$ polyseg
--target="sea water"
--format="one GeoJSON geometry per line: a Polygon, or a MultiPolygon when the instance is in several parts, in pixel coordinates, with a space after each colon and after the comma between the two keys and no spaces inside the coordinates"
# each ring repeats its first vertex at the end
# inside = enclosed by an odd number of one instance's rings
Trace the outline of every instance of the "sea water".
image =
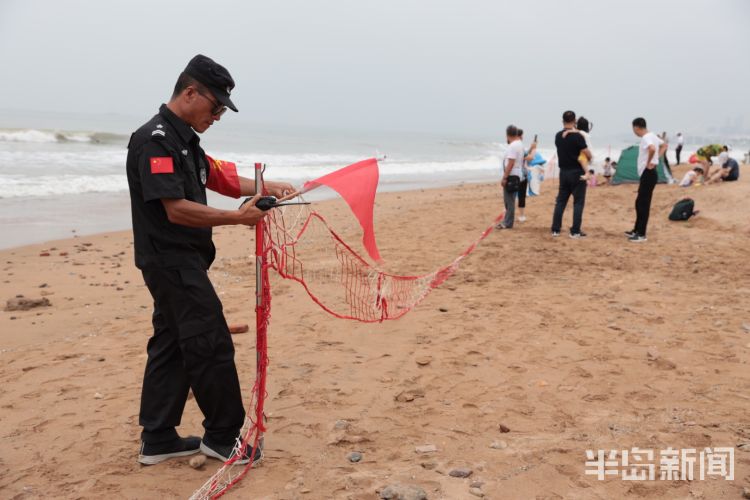
{"type": "MultiPolygon", "coordinates": [[[[131,227],[125,164],[130,133],[148,119],[117,115],[78,115],[70,114],[6,112],[0,116],[0,248],[131,227]]],[[[228,113],[201,136],[201,146],[214,158],[236,162],[240,175],[253,178],[255,162],[266,163],[266,179],[288,181],[296,186],[347,165],[371,157],[379,158],[381,191],[418,189],[476,182],[497,182],[500,177],[500,166],[506,145],[499,138],[405,132],[360,131],[245,123],[228,113]]],[[[603,143],[594,147],[595,167],[607,156],[617,159],[620,149],[636,141],[622,141],[614,145],[603,143]]],[[[540,138],[540,152],[547,159],[554,154],[553,133],[540,138]]],[[[209,204],[223,208],[235,207],[238,201],[209,193],[209,204]]],[[[335,196],[323,191],[310,197],[335,196]]]]}

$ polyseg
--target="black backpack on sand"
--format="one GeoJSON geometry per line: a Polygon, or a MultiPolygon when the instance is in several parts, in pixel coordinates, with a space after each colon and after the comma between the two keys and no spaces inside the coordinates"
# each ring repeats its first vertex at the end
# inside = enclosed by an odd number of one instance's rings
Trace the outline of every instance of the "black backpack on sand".
{"type": "Polygon", "coordinates": [[[669,220],[676,221],[685,221],[694,215],[694,208],[695,202],[690,198],[685,198],[680,200],[674,205],[670,214],[669,215],[669,220]]]}

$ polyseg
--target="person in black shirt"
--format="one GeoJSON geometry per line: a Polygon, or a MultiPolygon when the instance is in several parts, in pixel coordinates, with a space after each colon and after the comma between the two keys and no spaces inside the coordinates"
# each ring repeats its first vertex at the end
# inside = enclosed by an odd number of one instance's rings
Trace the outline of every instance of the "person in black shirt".
{"type": "MultiPolygon", "coordinates": [[[[172,457],[189,455],[201,451],[206,455],[224,460],[229,458],[245,418],[245,413],[234,358],[234,348],[220,301],[206,273],[216,256],[211,227],[223,225],[255,225],[265,214],[255,206],[258,197],[253,180],[238,176],[234,164],[214,160],[206,155],[196,132],[203,133],[229,109],[238,110],[229,96],[235,83],[227,70],[206,56],[198,55],[191,60],[179,77],[170,101],[159,108],[159,112],[132,135],[129,143],[126,168],[130,193],[136,265],[141,271],[154,301],[152,320],[154,332],[147,345],[148,356],[143,381],[139,423],[143,427],[139,462],[148,466],[172,457]],[[190,388],[205,418],[203,438],[178,436],[177,432],[190,388]],[[207,206],[206,188],[237,198],[255,194],[255,198],[237,210],[220,210],[207,206]]],[[[269,194],[280,197],[295,190],[290,184],[266,182],[265,187],[269,194]]],[[[249,463],[248,451],[238,462],[249,463]]],[[[259,461],[262,451],[251,459],[259,461]]]]}
{"type": "Polygon", "coordinates": [[[573,195],[574,203],[573,224],[570,230],[570,237],[574,239],[584,238],[586,234],[581,230],[583,208],[584,210],[587,181],[581,177],[587,174],[579,162],[579,157],[582,153],[590,162],[592,156],[582,135],[578,133],[563,134],[568,130],[575,130],[576,116],[573,111],[567,111],[563,113],[564,128],[555,135],[555,142],[560,170],[559,187],[553,217],[551,232],[553,237],[559,236],[561,230],[563,214],[570,196],[573,195]]]}

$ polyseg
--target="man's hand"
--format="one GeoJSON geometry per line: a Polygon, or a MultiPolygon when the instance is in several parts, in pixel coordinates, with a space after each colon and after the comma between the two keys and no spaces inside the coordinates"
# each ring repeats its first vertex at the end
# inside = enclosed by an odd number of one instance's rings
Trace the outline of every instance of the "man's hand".
{"type": "Polygon", "coordinates": [[[501,181],[502,188],[503,186],[504,188],[507,184],[507,177],[503,177],[501,181]]]}
{"type": "Polygon", "coordinates": [[[237,224],[240,224],[250,226],[254,226],[268,213],[258,209],[255,205],[262,195],[256,194],[255,196],[241,206],[237,211],[237,224]]]}
{"type": "Polygon", "coordinates": [[[295,188],[290,183],[280,182],[267,181],[264,183],[264,187],[268,194],[277,198],[282,198],[287,195],[295,192],[295,188]]]}

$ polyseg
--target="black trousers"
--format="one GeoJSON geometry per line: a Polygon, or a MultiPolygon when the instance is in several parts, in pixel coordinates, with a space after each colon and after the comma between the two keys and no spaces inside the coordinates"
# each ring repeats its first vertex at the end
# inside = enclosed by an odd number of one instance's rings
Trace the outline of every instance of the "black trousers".
{"type": "Polygon", "coordinates": [[[172,440],[177,436],[175,427],[179,426],[190,387],[204,416],[205,437],[218,444],[229,444],[235,441],[244,422],[245,415],[234,357],[234,346],[223,313],[223,307],[204,269],[143,269],[144,280],[154,300],[153,325],[154,333],[148,342],[147,351],[148,355],[143,383],[139,423],[143,427],[142,438],[145,442],[156,443],[172,440]]]}
{"type": "Polygon", "coordinates": [[[520,184],[518,194],[517,192],[518,198],[518,208],[525,208],[527,191],[528,185],[528,178],[525,178],[520,184]]]}
{"type": "Polygon", "coordinates": [[[583,170],[574,169],[569,170],[560,170],[559,187],[553,217],[551,232],[560,232],[564,210],[571,195],[573,196],[574,203],[573,224],[570,230],[572,234],[581,232],[582,216],[585,204],[585,198],[587,185],[586,181],[579,179],[583,174],[583,170]]]}
{"type": "Polygon", "coordinates": [[[682,145],[678,145],[675,150],[676,156],[676,164],[680,164],[680,157],[683,146],[682,145]]]}
{"type": "Polygon", "coordinates": [[[658,180],[658,175],[655,168],[645,170],[640,178],[638,193],[635,204],[636,212],[636,220],[634,229],[639,235],[646,236],[647,225],[648,223],[653,192],[658,180]]]}

